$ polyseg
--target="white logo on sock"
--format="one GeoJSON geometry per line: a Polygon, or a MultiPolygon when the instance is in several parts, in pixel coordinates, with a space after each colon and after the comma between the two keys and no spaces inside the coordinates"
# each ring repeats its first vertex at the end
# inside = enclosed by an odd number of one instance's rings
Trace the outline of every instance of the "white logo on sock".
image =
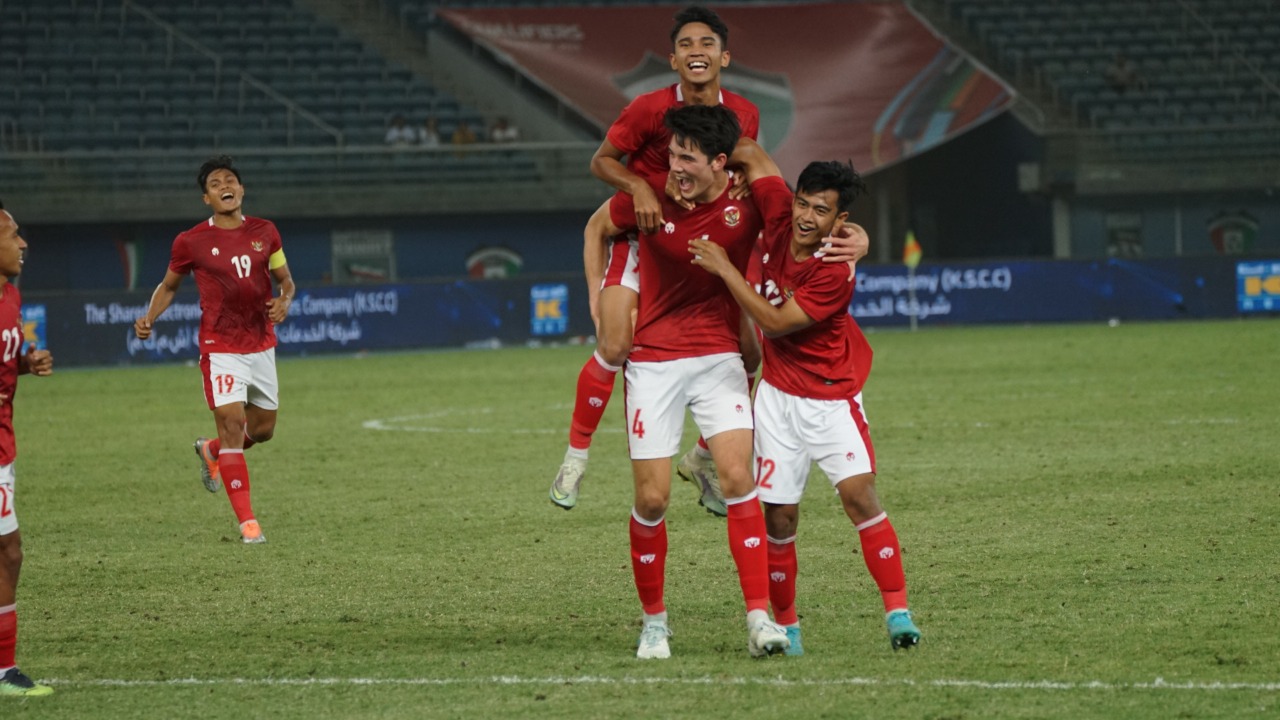
{"type": "Polygon", "coordinates": [[[602,407],[604,404],[603,400],[597,397],[590,397],[588,400],[588,404],[593,407],[602,407]]]}
{"type": "Polygon", "coordinates": [[[890,547],[885,547],[880,550],[878,554],[881,559],[886,560],[894,556],[894,550],[890,547]]]}
{"type": "Polygon", "coordinates": [[[233,489],[238,489],[241,487],[242,483],[238,480],[233,480],[230,486],[233,489]]]}
{"type": "Polygon", "coordinates": [[[639,557],[641,564],[653,564],[656,559],[656,554],[644,554],[639,557]]]}
{"type": "Polygon", "coordinates": [[[744,540],[744,546],[747,548],[756,548],[760,546],[761,542],[759,537],[749,537],[744,540]]]}
{"type": "Polygon", "coordinates": [[[782,572],[771,572],[770,575],[770,579],[774,582],[783,582],[787,579],[787,575],[782,572]]]}

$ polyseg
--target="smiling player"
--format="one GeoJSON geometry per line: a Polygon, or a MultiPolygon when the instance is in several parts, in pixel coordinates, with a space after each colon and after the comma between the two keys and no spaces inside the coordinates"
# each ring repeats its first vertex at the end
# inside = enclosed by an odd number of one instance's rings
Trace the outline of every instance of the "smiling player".
{"type": "Polygon", "coordinates": [[[144,340],[151,336],[153,323],[166,311],[185,276],[194,272],[201,302],[200,361],[206,399],[216,422],[217,438],[196,440],[195,449],[201,461],[201,477],[206,489],[215,493],[222,482],[239,523],[242,541],[249,544],[266,542],[250,501],[249,474],[243,452],[254,444],[272,439],[276,422],[278,403],[274,325],[286,319],[296,289],[283,254],[279,232],[271,221],[242,215],[244,188],[230,156],[214,157],[202,165],[196,178],[205,202],[213,211],[212,217],[175,237],[168,270],[152,297],[147,312],[135,321],[135,334],[144,340]],[[272,297],[272,281],[279,285],[280,295],[272,297]]]}

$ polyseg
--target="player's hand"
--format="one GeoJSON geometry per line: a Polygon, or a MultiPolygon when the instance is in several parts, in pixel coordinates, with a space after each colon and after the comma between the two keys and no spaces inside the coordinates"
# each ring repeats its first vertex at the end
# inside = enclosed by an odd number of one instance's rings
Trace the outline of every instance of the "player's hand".
{"type": "Polygon", "coordinates": [[[152,331],[152,323],[143,316],[140,316],[135,320],[134,327],[135,334],[139,339],[144,340],[148,339],[152,331]]]}
{"type": "Polygon", "coordinates": [[[38,376],[48,376],[52,374],[53,370],[53,359],[50,351],[31,349],[25,354],[25,364],[29,373],[38,376]]]}
{"type": "Polygon", "coordinates": [[[729,191],[729,197],[734,200],[742,200],[750,195],[750,187],[745,173],[729,171],[728,174],[731,181],[731,185],[729,191]]]}
{"type": "Polygon", "coordinates": [[[667,196],[684,209],[687,210],[694,208],[695,203],[686,199],[680,194],[678,182],[673,174],[669,173],[667,177],[665,189],[667,196]]]}
{"type": "Polygon", "coordinates": [[[661,207],[658,197],[646,182],[638,187],[633,196],[633,201],[637,228],[643,233],[648,234],[655,233],[662,224],[661,207]]]}
{"type": "Polygon", "coordinates": [[[278,324],[282,322],[287,318],[292,299],[287,296],[276,296],[267,302],[268,317],[273,324],[278,324]]]}
{"type": "Polygon", "coordinates": [[[696,265],[719,277],[724,277],[726,272],[733,267],[724,249],[716,243],[704,239],[698,238],[689,241],[689,252],[693,255],[692,264],[696,265]]]}
{"type": "Polygon", "coordinates": [[[845,262],[849,264],[850,272],[849,279],[853,280],[857,261],[866,256],[869,249],[869,237],[863,228],[856,224],[846,222],[834,231],[833,235],[823,239],[824,262],[845,262]]]}

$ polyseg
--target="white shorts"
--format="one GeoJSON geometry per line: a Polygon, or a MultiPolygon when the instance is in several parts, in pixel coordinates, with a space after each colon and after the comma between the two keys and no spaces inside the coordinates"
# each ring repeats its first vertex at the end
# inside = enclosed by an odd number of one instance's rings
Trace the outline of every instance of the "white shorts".
{"type": "Polygon", "coordinates": [[[19,529],[15,503],[16,494],[14,464],[0,465],[0,535],[7,535],[15,532],[19,529]]]}
{"type": "Polygon", "coordinates": [[[201,356],[200,365],[203,377],[205,396],[211,409],[236,402],[247,403],[266,410],[278,410],[278,386],[274,347],[265,351],[245,354],[229,353],[212,353],[201,356]]]}
{"type": "Polygon", "coordinates": [[[632,232],[631,234],[615,236],[610,243],[610,250],[604,278],[602,282],[602,288],[621,285],[639,293],[638,258],[638,237],[632,232]]]}
{"type": "Polygon", "coordinates": [[[722,353],[713,355],[656,362],[627,362],[625,372],[626,418],[630,456],[634,461],[672,457],[679,451],[684,422],[684,411],[687,406],[704,438],[710,438],[722,432],[740,429],[751,430],[753,426],[747,380],[740,353],[722,353]]]}
{"type": "Polygon", "coordinates": [[[756,420],[754,444],[758,496],[762,501],[773,504],[798,504],[804,492],[811,463],[816,462],[834,486],[848,477],[875,472],[875,457],[860,393],[849,400],[817,400],[790,395],[761,380],[757,389],[754,409],[756,420]]]}

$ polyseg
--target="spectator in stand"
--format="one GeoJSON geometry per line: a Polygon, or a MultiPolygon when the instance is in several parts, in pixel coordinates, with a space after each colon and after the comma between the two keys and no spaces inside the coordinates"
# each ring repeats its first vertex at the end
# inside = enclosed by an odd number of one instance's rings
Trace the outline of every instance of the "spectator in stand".
{"type": "Polygon", "coordinates": [[[419,146],[429,148],[438,148],[441,144],[441,139],[436,120],[433,116],[427,116],[417,131],[417,142],[419,146]]]}
{"type": "Polygon", "coordinates": [[[1131,89],[1140,89],[1145,87],[1145,82],[1132,61],[1128,59],[1124,53],[1118,51],[1104,73],[1108,86],[1120,94],[1124,94],[1131,89]]]}
{"type": "Polygon", "coordinates": [[[392,119],[385,136],[385,144],[393,146],[404,146],[414,144],[417,139],[416,134],[414,129],[408,125],[405,117],[401,114],[396,114],[392,119]]]}
{"type": "MultiPolygon", "coordinates": [[[[476,134],[469,126],[466,120],[460,120],[457,127],[452,135],[451,141],[454,146],[462,146],[472,144],[478,142],[478,138],[476,134]]],[[[456,152],[455,157],[464,157],[466,153],[462,152],[456,152]]]]}
{"type": "Polygon", "coordinates": [[[495,143],[506,143],[517,142],[521,139],[519,130],[516,126],[509,124],[507,117],[499,117],[490,130],[490,142],[495,143]]]}

